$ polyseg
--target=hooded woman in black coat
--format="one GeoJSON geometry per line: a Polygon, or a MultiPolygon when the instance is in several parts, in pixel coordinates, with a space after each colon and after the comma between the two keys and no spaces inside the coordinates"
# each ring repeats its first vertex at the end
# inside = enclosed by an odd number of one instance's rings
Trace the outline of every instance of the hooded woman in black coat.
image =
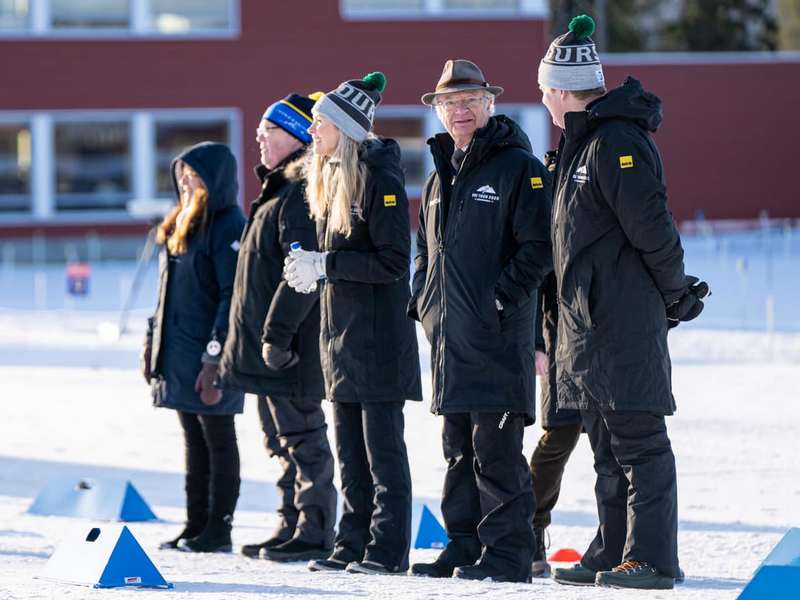
{"type": "Polygon", "coordinates": [[[179,548],[188,551],[231,551],[231,524],[240,486],[239,459],[233,416],[243,411],[243,393],[234,391],[220,391],[213,386],[220,353],[228,328],[228,317],[241,233],[245,220],[237,201],[236,161],[228,147],[217,143],[203,142],[180,154],[172,163],[173,182],[178,200],[177,205],[158,227],[157,239],[163,246],[160,256],[159,292],[156,313],[149,321],[143,359],[144,377],[151,384],[155,406],[176,409],[184,432],[186,456],[187,521],[184,530],[174,539],[162,544],[162,548],[179,548]]]}
{"type": "Polygon", "coordinates": [[[307,199],[316,222],[320,252],[295,251],[288,257],[285,275],[290,286],[301,291],[320,285],[321,319],[320,351],[327,398],[333,401],[336,437],[344,507],[331,557],[308,564],[312,570],[344,570],[361,573],[395,573],[407,571],[411,529],[411,481],[404,438],[403,408],[405,400],[421,400],[420,366],[414,325],[404,312],[409,299],[410,226],[398,145],[392,140],[376,138],[370,134],[374,112],[386,80],[378,72],[361,79],[345,82],[319,100],[313,110],[314,120],[310,128],[314,145],[307,178],[307,199]]]}

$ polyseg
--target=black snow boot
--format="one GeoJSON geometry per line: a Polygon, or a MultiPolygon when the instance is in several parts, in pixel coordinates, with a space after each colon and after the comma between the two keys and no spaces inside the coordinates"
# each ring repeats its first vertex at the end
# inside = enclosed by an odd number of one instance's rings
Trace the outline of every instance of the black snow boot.
{"type": "Polygon", "coordinates": [[[332,557],[319,560],[311,560],[306,567],[311,571],[315,572],[320,571],[345,571],[349,563],[332,557]]]}
{"type": "Polygon", "coordinates": [[[331,555],[332,548],[319,544],[310,544],[299,539],[292,539],[282,544],[265,549],[263,555],[264,559],[280,562],[304,561],[324,559],[331,555]]]}
{"type": "Polygon", "coordinates": [[[405,571],[401,571],[398,566],[389,567],[373,561],[365,561],[357,562],[355,561],[348,564],[345,570],[350,573],[373,575],[406,575],[405,571]]]}
{"type": "Polygon", "coordinates": [[[597,573],[596,584],[600,586],[618,588],[649,589],[674,589],[675,579],[661,573],[655,568],[646,563],[633,560],[627,560],[610,571],[602,571],[597,573]]]}
{"type": "Polygon", "coordinates": [[[545,528],[534,528],[535,538],[536,538],[532,566],[532,578],[549,578],[551,574],[551,567],[547,561],[545,539],[545,528]]]}
{"type": "Polygon", "coordinates": [[[481,546],[477,539],[465,538],[458,538],[458,541],[451,540],[433,563],[414,563],[410,570],[411,575],[438,578],[449,578],[453,576],[453,572],[456,567],[474,565],[481,553],[481,546]]]}
{"type": "Polygon", "coordinates": [[[211,519],[205,528],[198,536],[181,541],[177,549],[187,552],[201,552],[205,553],[222,552],[232,552],[232,546],[231,534],[232,526],[232,515],[226,515],[220,518],[215,518],[211,519]]]}
{"type": "Polygon", "coordinates": [[[266,549],[274,547],[284,543],[288,540],[274,536],[262,542],[254,544],[246,544],[241,547],[241,553],[246,556],[252,558],[260,558],[262,554],[266,551],[266,549]]]}
{"type": "Polygon", "coordinates": [[[519,576],[505,573],[490,565],[484,564],[485,565],[480,564],[457,567],[453,573],[453,578],[497,582],[513,582],[530,583],[531,579],[530,574],[519,576]]]}
{"type": "Polygon", "coordinates": [[[203,531],[203,524],[194,524],[187,522],[183,530],[173,539],[159,543],[158,549],[165,550],[177,549],[180,542],[197,536],[203,531]]]}
{"type": "Polygon", "coordinates": [[[553,579],[560,584],[584,586],[595,586],[596,572],[587,568],[582,566],[579,562],[568,568],[556,568],[553,572],[553,579]]]}

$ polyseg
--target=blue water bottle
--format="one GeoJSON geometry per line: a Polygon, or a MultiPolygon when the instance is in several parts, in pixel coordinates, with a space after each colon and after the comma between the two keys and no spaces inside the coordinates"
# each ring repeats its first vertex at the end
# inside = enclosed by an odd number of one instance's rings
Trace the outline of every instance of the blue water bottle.
{"type": "MultiPolygon", "coordinates": [[[[290,254],[295,251],[302,250],[301,242],[295,241],[290,243],[290,254]]],[[[297,290],[303,293],[309,293],[317,291],[317,282],[313,282],[310,287],[305,290],[297,290]]]]}

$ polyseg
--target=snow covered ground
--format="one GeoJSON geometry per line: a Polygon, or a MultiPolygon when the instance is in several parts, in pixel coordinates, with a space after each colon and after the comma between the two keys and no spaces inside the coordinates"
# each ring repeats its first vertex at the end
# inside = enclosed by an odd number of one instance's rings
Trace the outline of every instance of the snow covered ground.
{"type": "MultiPolygon", "coordinates": [[[[484,598],[667,598],[706,599],[735,598],[758,565],[789,527],[800,525],[800,447],[797,379],[800,372],[800,333],[796,333],[800,262],[792,248],[768,266],[763,253],[748,253],[748,268],[736,267],[734,243],[725,257],[698,242],[697,249],[688,244],[687,269],[719,282],[706,314],[695,324],[683,325],[669,335],[674,364],[673,380],[679,412],[668,421],[679,472],[679,555],[687,583],[669,592],[634,592],[562,587],[547,579],[526,585],[311,573],[301,564],[277,565],[236,555],[194,555],[156,550],[158,543],[179,531],[183,519],[182,444],[177,419],[172,411],[153,409],[137,369],[137,355],[148,307],[154,297],[152,268],[131,321],[132,331],[117,342],[98,335],[98,325],[115,321],[133,265],[95,266],[90,299],[63,301],[63,269],[45,269],[38,279],[34,269],[0,271],[0,389],[4,408],[0,434],[0,599],[131,597],[147,600],[162,597],[244,600],[262,593],[276,599],[303,597],[443,599],[477,596],[484,598]],[[132,480],[162,520],[128,525],[167,580],[175,584],[174,590],[96,590],[35,579],[71,526],[87,522],[74,519],[25,515],[25,510],[50,477],[116,477],[132,480]],[[775,295],[775,331],[767,332],[763,309],[767,295],[775,295]],[[763,283],[768,272],[774,285],[763,283]]],[[[279,466],[264,453],[254,402],[250,399],[238,420],[243,484],[233,532],[235,546],[265,539],[275,523],[276,498],[273,487],[279,466]]],[[[566,470],[562,494],[550,529],[551,551],[568,546],[583,551],[596,527],[591,454],[586,439],[582,439],[566,470]]],[[[406,407],[406,436],[414,480],[415,522],[424,503],[437,513],[444,467],[439,440],[440,420],[428,413],[427,401],[406,407]]],[[[430,395],[427,342],[419,336],[427,399],[430,395]]],[[[530,453],[541,431],[535,426],[526,430],[526,454],[530,453]]],[[[436,550],[412,550],[412,561],[434,558],[436,550]]]]}

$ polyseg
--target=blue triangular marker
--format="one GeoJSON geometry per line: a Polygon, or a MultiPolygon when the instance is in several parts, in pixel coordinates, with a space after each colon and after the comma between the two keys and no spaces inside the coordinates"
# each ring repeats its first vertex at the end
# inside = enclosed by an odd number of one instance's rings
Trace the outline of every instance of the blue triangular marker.
{"type": "Polygon", "coordinates": [[[140,545],[126,526],[123,526],[122,531],[100,579],[93,587],[100,588],[132,586],[143,587],[159,587],[172,588],[171,584],[167,583],[140,545]]]}
{"type": "Polygon", "coordinates": [[[128,480],[105,478],[53,478],[36,498],[27,512],[36,515],[80,517],[95,520],[122,521],[140,521],[157,520],[156,516],[136,488],[128,480]]]}
{"type": "Polygon", "coordinates": [[[768,598],[772,600],[793,600],[797,598],[797,594],[800,589],[800,528],[794,528],[789,530],[758,568],[753,577],[739,596],[739,600],[754,600],[768,598]]]}
{"type": "Polygon", "coordinates": [[[427,506],[423,505],[422,513],[417,536],[414,548],[444,548],[448,542],[448,537],[445,530],[427,506]]]}
{"type": "Polygon", "coordinates": [[[75,526],[65,537],[48,561],[39,577],[45,579],[66,583],[92,586],[96,588],[131,587],[147,587],[172,588],[171,584],[166,582],[128,528],[122,525],[85,526],[75,526]]]}

